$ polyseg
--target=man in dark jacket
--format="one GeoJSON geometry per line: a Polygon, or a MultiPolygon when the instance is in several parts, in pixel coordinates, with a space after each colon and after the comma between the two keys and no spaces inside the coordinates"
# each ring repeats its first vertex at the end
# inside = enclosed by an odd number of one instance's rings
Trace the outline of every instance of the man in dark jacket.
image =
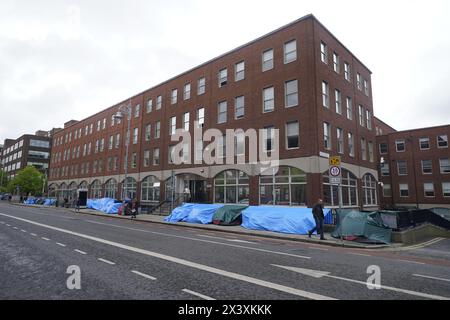
{"type": "Polygon", "coordinates": [[[313,216],[316,224],[315,228],[314,228],[308,232],[308,236],[311,238],[312,233],[316,231],[316,229],[319,235],[320,233],[320,239],[322,240],[326,240],[324,237],[323,230],[324,220],[323,205],[323,201],[322,199],[318,199],[318,201],[314,206],[312,210],[313,216]]]}

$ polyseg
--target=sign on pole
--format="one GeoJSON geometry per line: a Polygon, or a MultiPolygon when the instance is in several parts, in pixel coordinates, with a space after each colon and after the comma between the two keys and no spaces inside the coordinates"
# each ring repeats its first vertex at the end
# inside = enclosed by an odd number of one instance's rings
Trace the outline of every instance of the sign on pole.
{"type": "Polygon", "coordinates": [[[341,169],[340,164],[341,166],[341,161],[340,156],[334,156],[329,158],[329,168],[330,184],[340,184],[341,182],[341,169]]]}

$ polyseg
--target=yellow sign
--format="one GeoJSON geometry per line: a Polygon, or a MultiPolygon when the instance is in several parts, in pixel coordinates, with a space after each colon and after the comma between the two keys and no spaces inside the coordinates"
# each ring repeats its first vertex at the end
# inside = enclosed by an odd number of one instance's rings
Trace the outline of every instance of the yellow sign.
{"type": "Polygon", "coordinates": [[[334,156],[329,158],[329,165],[332,166],[340,166],[341,160],[340,156],[334,156]]]}

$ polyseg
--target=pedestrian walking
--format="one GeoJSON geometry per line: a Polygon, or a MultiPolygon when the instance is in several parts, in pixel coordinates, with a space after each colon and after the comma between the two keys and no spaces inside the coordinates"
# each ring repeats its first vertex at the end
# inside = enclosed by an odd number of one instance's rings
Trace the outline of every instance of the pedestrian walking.
{"type": "Polygon", "coordinates": [[[76,202],[75,211],[79,213],[80,211],[81,202],[81,198],[78,197],[76,202]]]}
{"type": "Polygon", "coordinates": [[[322,199],[318,199],[318,201],[314,206],[312,210],[312,212],[315,222],[316,226],[311,230],[307,233],[310,239],[313,232],[314,233],[317,229],[317,233],[320,234],[320,240],[328,240],[326,239],[325,239],[323,231],[324,221],[323,205],[323,201],[322,199]]]}
{"type": "Polygon", "coordinates": [[[139,204],[136,198],[134,198],[131,203],[131,219],[136,219],[136,215],[138,212],[139,204]]]}

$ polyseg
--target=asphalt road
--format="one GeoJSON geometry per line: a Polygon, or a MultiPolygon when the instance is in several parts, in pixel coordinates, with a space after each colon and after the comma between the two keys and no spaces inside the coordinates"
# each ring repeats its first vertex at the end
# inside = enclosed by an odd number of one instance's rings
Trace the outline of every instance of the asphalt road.
{"type": "Polygon", "coordinates": [[[450,240],[442,240],[425,247],[418,246],[395,251],[391,250],[369,250],[351,249],[202,230],[177,226],[157,224],[71,213],[63,210],[19,207],[0,201],[0,299],[144,299],[167,300],[200,300],[204,299],[233,300],[352,299],[396,300],[403,299],[450,299],[450,240]],[[68,289],[67,280],[72,275],[66,272],[70,266],[77,266],[80,271],[80,289],[68,289]],[[374,271],[380,270],[380,288],[368,288],[367,281],[374,271]]]}

